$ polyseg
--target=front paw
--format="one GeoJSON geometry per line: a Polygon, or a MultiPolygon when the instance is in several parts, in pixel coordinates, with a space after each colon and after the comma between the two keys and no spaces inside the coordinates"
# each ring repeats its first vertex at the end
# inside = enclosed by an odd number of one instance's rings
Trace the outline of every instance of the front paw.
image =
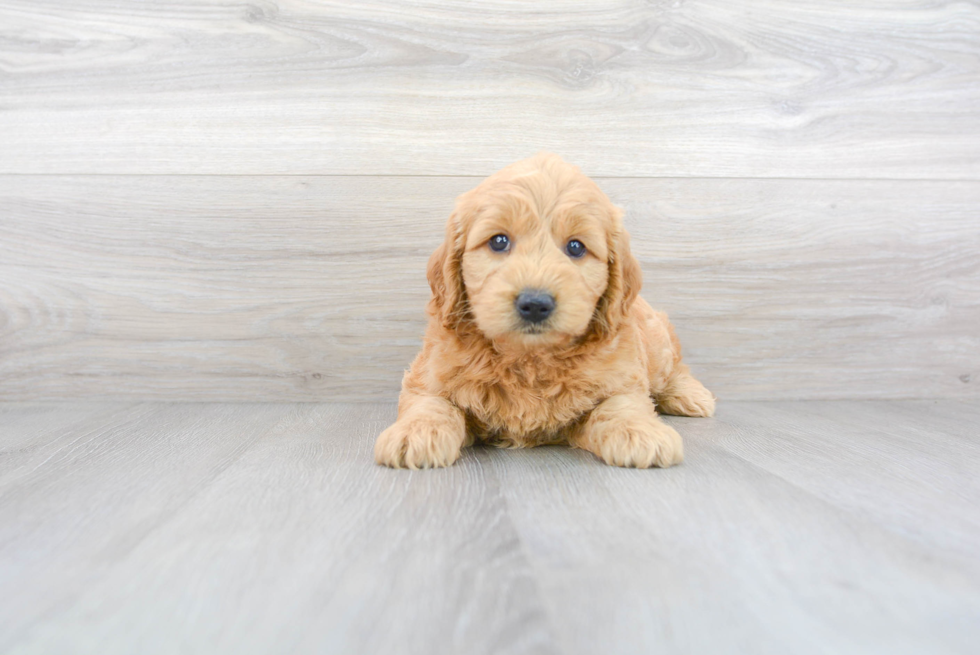
{"type": "Polygon", "coordinates": [[[377,463],[394,468],[420,469],[451,466],[458,458],[465,438],[465,423],[461,418],[455,421],[453,417],[417,415],[401,418],[379,435],[375,445],[375,458],[377,463]]]}
{"type": "Polygon", "coordinates": [[[658,467],[669,467],[683,462],[683,444],[679,434],[657,416],[649,399],[615,398],[605,402],[596,409],[583,428],[583,433],[575,445],[590,451],[610,465],[641,468],[658,467]]]}
{"type": "Polygon", "coordinates": [[[671,427],[659,421],[659,425],[633,426],[625,426],[620,429],[611,430],[599,438],[599,446],[597,454],[607,464],[625,467],[647,468],[652,467],[670,467],[683,461],[683,448],[680,435],[671,427]]]}

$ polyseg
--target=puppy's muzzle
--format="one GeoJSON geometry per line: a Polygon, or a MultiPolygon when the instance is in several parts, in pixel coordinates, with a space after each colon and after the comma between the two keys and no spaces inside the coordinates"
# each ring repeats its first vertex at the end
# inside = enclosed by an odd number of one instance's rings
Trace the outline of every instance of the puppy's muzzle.
{"type": "Polygon", "coordinates": [[[534,324],[540,323],[546,320],[554,311],[556,305],[554,297],[550,294],[541,290],[531,289],[525,289],[518,296],[515,301],[515,306],[518,314],[524,321],[534,324]]]}

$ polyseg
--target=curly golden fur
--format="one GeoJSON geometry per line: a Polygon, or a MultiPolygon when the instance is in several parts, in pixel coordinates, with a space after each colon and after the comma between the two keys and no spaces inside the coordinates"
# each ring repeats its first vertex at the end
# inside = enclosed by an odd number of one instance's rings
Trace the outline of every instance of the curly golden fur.
{"type": "Polygon", "coordinates": [[[504,168],[459,198],[446,227],[445,242],[433,253],[427,269],[432,295],[423,349],[404,376],[397,421],[379,436],[374,453],[379,464],[412,469],[452,465],[463,447],[477,440],[507,448],[563,443],[592,452],[609,464],[638,467],[671,466],[683,460],[681,436],[658,417],[657,411],[688,416],[712,416],[715,399],[681,362],[681,347],[665,314],[653,310],[638,294],[642,283],[640,267],[631,253],[620,211],[593,181],[555,155],[544,153],[504,168]],[[530,291],[549,300],[536,316],[517,301],[530,291]],[[489,246],[494,238],[507,247],[499,252],[489,246]]]}

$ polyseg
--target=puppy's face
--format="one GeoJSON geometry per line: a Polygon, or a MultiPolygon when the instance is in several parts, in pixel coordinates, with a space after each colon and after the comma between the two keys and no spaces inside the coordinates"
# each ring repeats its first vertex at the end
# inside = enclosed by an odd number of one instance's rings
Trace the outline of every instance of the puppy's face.
{"type": "Polygon", "coordinates": [[[513,164],[462,197],[450,226],[449,238],[455,237],[459,267],[468,313],[482,333],[499,344],[525,348],[566,344],[586,333],[595,319],[606,322],[600,311],[608,304],[611,278],[623,263],[616,260],[616,244],[624,239],[618,210],[590,179],[552,154],[513,164]]]}
{"type": "Polygon", "coordinates": [[[428,310],[449,332],[457,332],[464,326],[475,327],[499,347],[532,348],[562,346],[584,336],[588,342],[609,337],[624,323],[642,283],[640,267],[630,252],[628,236],[622,227],[621,212],[592,181],[557,156],[544,153],[505,168],[459,198],[446,227],[446,239],[429,260],[428,275],[433,294],[428,310]]]}
{"type": "Polygon", "coordinates": [[[562,343],[585,333],[608,282],[607,250],[604,226],[596,208],[572,198],[563,199],[559,191],[554,203],[542,207],[516,189],[504,185],[496,191],[504,195],[485,206],[467,234],[462,263],[462,274],[472,316],[480,330],[490,339],[528,346],[562,343]]]}

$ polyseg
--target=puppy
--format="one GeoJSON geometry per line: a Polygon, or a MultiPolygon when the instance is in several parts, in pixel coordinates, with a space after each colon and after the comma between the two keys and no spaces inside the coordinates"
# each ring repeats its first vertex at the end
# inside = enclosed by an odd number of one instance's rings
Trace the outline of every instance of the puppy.
{"type": "Polygon", "coordinates": [[[445,241],[429,259],[427,275],[432,291],[423,348],[403,378],[397,421],[378,436],[374,452],[378,464],[415,469],[450,466],[474,440],[508,448],[564,443],[589,451],[608,464],[640,468],[673,466],[683,460],[682,438],[656,412],[701,417],[713,415],[715,399],[682,362],[680,344],[665,314],[654,311],[638,294],[643,280],[622,222],[622,213],[590,179],[555,155],[544,153],[506,167],[460,197],[446,227],[445,241]]]}

